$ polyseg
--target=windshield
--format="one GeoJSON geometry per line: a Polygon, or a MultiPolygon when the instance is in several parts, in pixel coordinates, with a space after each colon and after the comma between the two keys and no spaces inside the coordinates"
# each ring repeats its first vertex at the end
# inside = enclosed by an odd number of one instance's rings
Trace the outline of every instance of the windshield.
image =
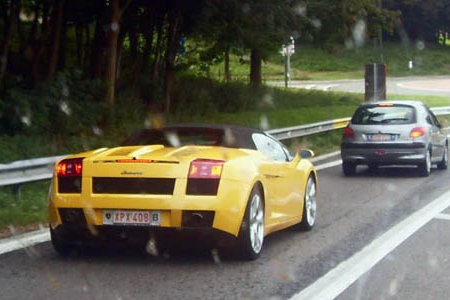
{"type": "Polygon", "coordinates": [[[364,125],[387,124],[393,125],[398,124],[410,124],[415,123],[415,111],[414,107],[402,105],[395,105],[393,106],[364,106],[358,109],[353,116],[351,121],[353,124],[364,125]]]}

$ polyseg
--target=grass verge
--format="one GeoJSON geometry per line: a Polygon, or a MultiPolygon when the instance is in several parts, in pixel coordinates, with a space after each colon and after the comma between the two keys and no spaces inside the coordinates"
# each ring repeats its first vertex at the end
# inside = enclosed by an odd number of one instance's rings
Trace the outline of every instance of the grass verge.
{"type": "Polygon", "coordinates": [[[50,183],[47,179],[46,181],[24,184],[20,186],[20,193],[17,192],[14,187],[9,186],[0,188],[0,236],[22,230],[22,228],[28,228],[34,224],[47,224],[47,195],[50,183]]]}

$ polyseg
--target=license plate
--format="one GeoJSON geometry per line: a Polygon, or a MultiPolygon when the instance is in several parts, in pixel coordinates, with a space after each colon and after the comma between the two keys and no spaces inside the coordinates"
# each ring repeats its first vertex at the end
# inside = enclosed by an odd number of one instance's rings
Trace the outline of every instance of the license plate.
{"type": "Polygon", "coordinates": [[[104,210],[103,213],[103,225],[129,225],[152,226],[161,226],[161,216],[160,211],[131,210],[104,210]]]}
{"type": "Polygon", "coordinates": [[[368,134],[367,137],[369,141],[393,141],[396,139],[396,135],[392,134],[368,134]]]}

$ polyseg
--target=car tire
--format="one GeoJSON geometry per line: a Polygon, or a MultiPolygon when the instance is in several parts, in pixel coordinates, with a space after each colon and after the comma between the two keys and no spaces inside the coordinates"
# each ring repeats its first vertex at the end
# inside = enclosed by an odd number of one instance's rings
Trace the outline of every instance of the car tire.
{"type": "Polygon", "coordinates": [[[261,252],[264,239],[264,208],[263,195],[261,189],[257,187],[254,187],[251,193],[247,205],[238,240],[239,249],[239,254],[243,259],[252,260],[258,258],[261,252]]]}
{"type": "Polygon", "coordinates": [[[426,151],[425,160],[421,163],[418,165],[419,173],[420,176],[425,177],[429,176],[431,172],[431,151],[427,150],[429,151],[426,151]]]}
{"type": "Polygon", "coordinates": [[[377,163],[369,163],[368,166],[369,171],[370,171],[372,172],[377,170],[379,166],[377,163]]]}
{"type": "Polygon", "coordinates": [[[342,169],[345,176],[351,176],[355,175],[356,171],[356,164],[352,162],[347,161],[343,161],[342,164],[342,169]]]}
{"type": "Polygon", "coordinates": [[[448,168],[448,154],[449,156],[448,150],[448,146],[446,142],[446,145],[444,147],[444,151],[442,159],[437,165],[437,168],[441,170],[444,170],[448,168]]]}
{"type": "Polygon", "coordinates": [[[50,227],[50,232],[51,242],[53,246],[53,247],[58,254],[62,256],[67,256],[73,251],[73,247],[68,243],[58,234],[51,228],[50,227]]]}
{"type": "Polygon", "coordinates": [[[316,193],[317,191],[316,186],[316,182],[313,175],[310,175],[307,182],[305,189],[305,194],[303,204],[303,211],[301,224],[300,222],[298,226],[299,230],[307,231],[311,230],[315,226],[317,208],[316,197],[316,193]]]}

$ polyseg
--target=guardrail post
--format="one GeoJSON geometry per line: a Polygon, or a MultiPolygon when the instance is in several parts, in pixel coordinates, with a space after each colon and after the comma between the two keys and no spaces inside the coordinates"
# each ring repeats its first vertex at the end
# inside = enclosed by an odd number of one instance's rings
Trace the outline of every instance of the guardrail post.
{"type": "Polygon", "coordinates": [[[19,185],[13,185],[12,187],[13,193],[15,196],[16,200],[20,200],[21,198],[21,185],[17,184],[19,185]]]}

